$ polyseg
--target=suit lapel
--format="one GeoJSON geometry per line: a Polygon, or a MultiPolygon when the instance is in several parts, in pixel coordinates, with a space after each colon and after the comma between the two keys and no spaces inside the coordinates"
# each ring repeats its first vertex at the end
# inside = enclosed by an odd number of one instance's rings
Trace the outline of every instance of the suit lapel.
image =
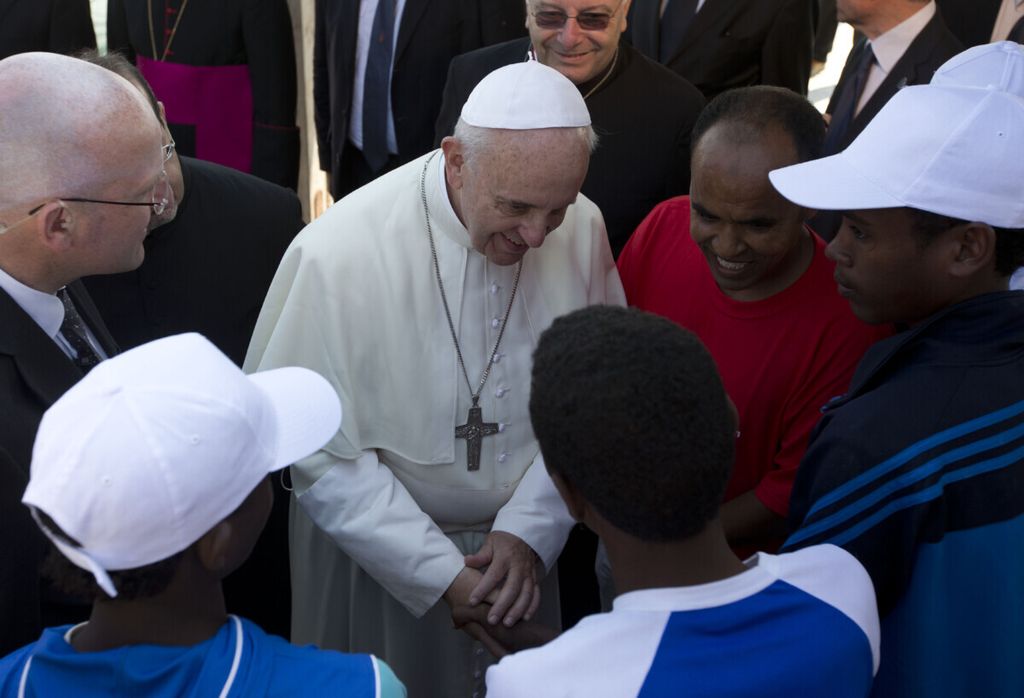
{"type": "Polygon", "coordinates": [[[119,353],[119,348],[102,319],[99,312],[80,280],[67,285],[69,295],[79,312],[90,328],[106,354],[111,357],[119,353]]]}
{"type": "MultiPolygon", "coordinates": [[[[687,29],[680,46],[666,63],[672,63],[692,45],[698,41],[714,27],[736,4],[736,0],[706,0],[687,29]]],[[[743,11],[754,11],[751,7],[743,11]]]]}
{"type": "Polygon", "coordinates": [[[417,25],[422,18],[430,0],[407,0],[403,10],[403,15],[399,24],[399,30],[393,62],[396,65],[409,43],[417,25]]]}
{"type": "Polygon", "coordinates": [[[0,335],[0,354],[10,355],[25,383],[44,405],[52,404],[82,377],[82,373],[30,316],[17,305],[6,292],[0,291],[0,317],[4,330],[0,335]]]}
{"type": "Polygon", "coordinates": [[[909,46],[861,110],[851,122],[849,132],[858,133],[873,119],[882,108],[899,90],[908,85],[921,84],[930,80],[931,76],[921,76],[921,64],[926,63],[932,51],[941,20],[937,14],[929,22],[909,46]]]}
{"type": "Polygon", "coordinates": [[[12,9],[14,5],[16,0],[0,0],[0,23],[3,23],[5,19],[5,15],[12,9]]]}
{"type": "Polygon", "coordinates": [[[866,46],[866,39],[862,38],[853,48],[850,53],[831,96],[826,111],[829,115],[834,115],[837,106],[840,98],[848,83],[851,78],[851,74],[854,70],[866,46]]]}
{"type": "Polygon", "coordinates": [[[628,26],[634,46],[644,54],[657,60],[660,15],[660,0],[636,0],[630,9],[628,26]]]}

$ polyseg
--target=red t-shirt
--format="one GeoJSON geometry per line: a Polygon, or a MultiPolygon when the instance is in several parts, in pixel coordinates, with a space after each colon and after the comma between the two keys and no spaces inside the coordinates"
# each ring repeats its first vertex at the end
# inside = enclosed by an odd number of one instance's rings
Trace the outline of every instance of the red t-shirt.
{"type": "Polygon", "coordinates": [[[618,258],[618,267],[629,305],[667,317],[694,332],[704,343],[715,360],[726,389],[738,409],[740,422],[734,469],[725,497],[726,501],[753,489],[764,506],[782,517],[787,515],[792,482],[821,408],[828,400],[845,392],[857,364],[869,345],[891,333],[887,327],[872,327],[855,318],[847,301],[838,295],[833,277],[834,264],[824,256],[825,243],[814,234],[815,254],[806,272],[790,287],[764,300],[751,302],[734,301],[719,290],[703,254],[690,237],[690,197],[682,195],[659,204],[639,226],[618,258]]]}

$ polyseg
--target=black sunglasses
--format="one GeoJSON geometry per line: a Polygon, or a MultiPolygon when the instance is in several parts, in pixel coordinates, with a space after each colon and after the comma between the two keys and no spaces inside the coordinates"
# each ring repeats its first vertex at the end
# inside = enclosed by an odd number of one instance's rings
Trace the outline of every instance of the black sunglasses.
{"type": "Polygon", "coordinates": [[[561,29],[569,19],[574,19],[581,30],[600,31],[607,28],[619,7],[613,13],[595,12],[583,12],[576,15],[570,15],[560,10],[543,10],[531,13],[536,24],[540,29],[561,29]]]}

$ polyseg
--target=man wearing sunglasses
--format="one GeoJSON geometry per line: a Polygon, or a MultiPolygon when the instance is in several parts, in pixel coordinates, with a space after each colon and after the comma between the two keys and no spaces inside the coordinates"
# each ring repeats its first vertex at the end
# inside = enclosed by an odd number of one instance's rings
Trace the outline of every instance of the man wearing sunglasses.
{"type": "MultiPolygon", "coordinates": [[[[4,501],[14,492],[19,496],[27,480],[33,438],[44,410],[101,360],[118,351],[79,279],[88,275],[136,269],[144,258],[143,242],[153,217],[163,213],[173,198],[164,169],[165,141],[160,125],[139,94],[125,80],[76,59],[45,53],[25,53],[0,61],[0,239],[0,373],[0,451],[6,451],[14,465],[1,485],[4,501]]],[[[43,547],[30,517],[7,517],[0,533],[0,549],[6,551],[0,564],[0,654],[37,636],[43,625],[78,620],[89,609],[38,587],[38,562],[43,547]]]]}
{"type": "Polygon", "coordinates": [[[617,255],[632,232],[655,205],[666,198],[687,193],[689,186],[689,147],[691,130],[704,103],[698,89],[620,40],[632,0],[527,0],[527,26],[530,36],[463,54],[452,60],[434,140],[451,135],[461,109],[472,89],[484,76],[500,66],[533,59],[559,71],[577,85],[586,102],[600,140],[581,191],[599,206],[605,219],[613,254],[617,255]]]}

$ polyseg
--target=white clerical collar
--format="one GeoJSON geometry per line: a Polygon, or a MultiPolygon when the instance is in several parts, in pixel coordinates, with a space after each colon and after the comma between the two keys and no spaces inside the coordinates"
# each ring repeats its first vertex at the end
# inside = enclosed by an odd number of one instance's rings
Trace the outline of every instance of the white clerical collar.
{"type": "Polygon", "coordinates": [[[936,12],[936,6],[934,0],[930,0],[927,5],[899,24],[869,42],[877,62],[883,71],[888,74],[916,37],[932,19],[936,12]]]}
{"type": "Polygon", "coordinates": [[[445,169],[445,160],[443,151],[438,150],[437,182],[439,195],[437,198],[443,201],[442,210],[433,215],[438,215],[438,228],[449,238],[464,247],[472,249],[472,245],[468,231],[459,218],[452,204],[448,193],[445,169]]]}
{"type": "Polygon", "coordinates": [[[0,286],[11,298],[23,310],[37,323],[50,338],[54,340],[64,320],[64,307],[60,299],[55,295],[36,290],[22,283],[8,274],[0,268],[0,286]]]}

